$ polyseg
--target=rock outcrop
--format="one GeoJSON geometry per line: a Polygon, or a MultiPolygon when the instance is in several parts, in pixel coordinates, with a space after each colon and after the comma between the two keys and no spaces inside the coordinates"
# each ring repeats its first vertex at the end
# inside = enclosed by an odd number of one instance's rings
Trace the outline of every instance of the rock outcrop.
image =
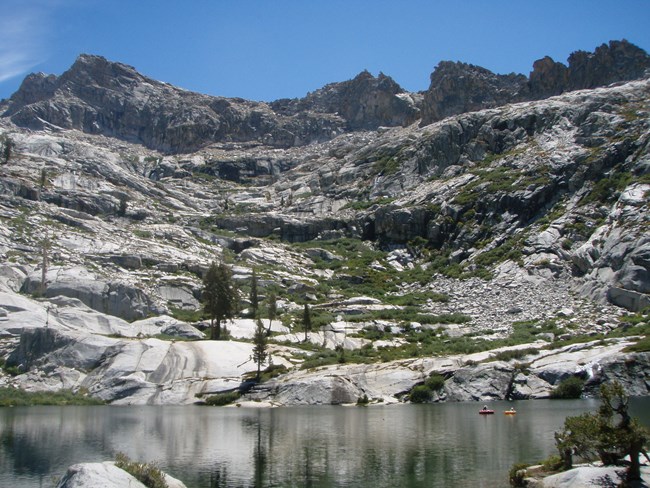
{"type": "MultiPolygon", "coordinates": [[[[57,483],[56,488],[94,488],[98,487],[107,488],[143,488],[146,486],[133,476],[127,472],[115,466],[114,462],[103,462],[101,463],[86,463],[76,464],[69,467],[66,473],[57,483]]],[[[185,488],[185,484],[163,472],[165,482],[167,483],[168,488],[185,488]]]]}
{"type": "Polygon", "coordinates": [[[430,87],[424,94],[421,125],[426,125],[449,116],[471,111],[475,111],[528,100],[537,100],[574,90],[589,89],[617,82],[637,79],[647,76],[647,71],[650,67],[650,58],[646,52],[629,42],[623,40],[601,45],[592,53],[584,51],[576,51],[569,56],[567,66],[547,56],[534,62],[533,69],[528,78],[522,75],[513,74],[505,75],[496,74],[484,68],[464,63],[441,62],[431,75],[430,87]]]}
{"type": "MultiPolygon", "coordinates": [[[[541,478],[535,477],[525,478],[526,487],[535,488],[567,488],[582,487],[587,488],[591,487],[614,486],[625,483],[625,468],[616,466],[593,466],[579,466],[567,471],[562,472],[541,478]]],[[[641,466],[641,473],[642,480],[640,486],[650,483],[650,468],[647,466],[641,466]]]]}
{"type": "Polygon", "coordinates": [[[271,107],[278,113],[293,115],[298,113],[311,111],[321,113],[337,114],[347,121],[347,130],[372,130],[382,126],[406,126],[416,121],[419,117],[418,101],[420,97],[416,94],[411,94],[402,89],[392,78],[381,73],[376,78],[367,71],[363,71],[352,80],[344,82],[330,84],[300,99],[283,99],[271,103],[271,107]]]}

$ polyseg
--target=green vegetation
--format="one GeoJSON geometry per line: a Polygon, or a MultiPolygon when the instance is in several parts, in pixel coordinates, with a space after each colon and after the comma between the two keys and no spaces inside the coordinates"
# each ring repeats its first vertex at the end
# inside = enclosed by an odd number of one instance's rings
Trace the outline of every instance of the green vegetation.
{"type": "Polygon", "coordinates": [[[584,385],[584,379],[575,376],[573,376],[561,381],[558,386],[551,391],[550,396],[551,399],[578,399],[581,397],[584,385]]]}
{"type": "Polygon", "coordinates": [[[182,309],[174,307],[170,307],[170,313],[172,317],[180,321],[191,323],[198,322],[206,318],[204,314],[203,310],[190,310],[182,309]]]}
{"type": "Polygon", "coordinates": [[[224,263],[217,265],[214,261],[206,273],[203,282],[202,299],[204,307],[204,311],[210,319],[211,340],[222,340],[222,329],[221,324],[224,320],[233,318],[237,308],[237,295],[233,284],[231,269],[224,263]]]}
{"type": "Polygon", "coordinates": [[[148,239],[152,237],[154,237],[153,236],[152,232],[145,230],[137,229],[132,230],[133,235],[134,235],[143,239],[148,239]]]}
{"type": "Polygon", "coordinates": [[[14,154],[15,150],[15,142],[6,134],[0,134],[0,146],[2,146],[2,150],[1,157],[3,164],[7,164],[11,158],[14,154]]]}
{"type": "Polygon", "coordinates": [[[563,430],[555,433],[556,446],[563,462],[563,469],[571,469],[574,454],[586,460],[593,460],[597,458],[605,465],[619,464],[621,460],[627,456],[629,460],[625,481],[629,483],[640,479],[639,455],[646,452],[649,446],[650,434],[638,421],[629,415],[628,406],[629,398],[620,383],[602,384],[600,390],[602,403],[597,412],[583,414],[579,416],[566,418],[563,430]]]}
{"type": "Polygon", "coordinates": [[[256,327],[253,339],[253,344],[252,359],[255,363],[257,367],[256,380],[260,381],[261,367],[266,361],[269,356],[268,349],[268,343],[267,332],[259,316],[256,321],[256,327]]]}
{"type": "Polygon", "coordinates": [[[68,390],[61,390],[57,392],[31,392],[9,387],[2,387],[0,390],[0,406],[22,406],[45,405],[101,405],[105,403],[98,399],[68,390]]]}
{"type": "Polygon", "coordinates": [[[232,392],[227,392],[215,394],[210,396],[205,399],[205,404],[209,406],[224,406],[235,402],[239,399],[241,395],[238,391],[230,391],[232,392]]]}
{"type": "Polygon", "coordinates": [[[635,344],[626,347],[623,352],[650,352],[650,336],[647,336],[637,341],[635,344]]]}
{"type": "Polygon", "coordinates": [[[526,476],[526,469],[531,465],[527,463],[515,463],[512,467],[509,472],[509,482],[511,486],[516,487],[523,487],[527,486],[524,480],[526,476]]]}
{"type": "Polygon", "coordinates": [[[363,396],[358,398],[357,401],[356,405],[359,406],[365,406],[369,404],[369,399],[366,393],[363,396]]]}
{"type": "Polygon", "coordinates": [[[413,403],[426,403],[432,400],[434,392],[441,390],[444,386],[445,379],[444,376],[434,372],[425,380],[424,384],[414,386],[409,393],[409,400],[413,403]]]}
{"type": "Polygon", "coordinates": [[[168,484],[165,480],[164,474],[156,465],[148,463],[141,463],[135,462],[122,453],[117,453],[115,462],[115,466],[129,473],[148,488],[168,488],[168,484]]]}
{"type": "Polygon", "coordinates": [[[486,267],[509,260],[521,263],[522,255],[521,250],[525,239],[525,235],[521,234],[520,235],[509,237],[504,243],[478,255],[474,261],[477,266],[486,267]]]}
{"type": "Polygon", "coordinates": [[[610,175],[597,181],[590,192],[581,200],[580,204],[597,203],[603,203],[611,201],[616,198],[618,193],[633,181],[633,175],[628,172],[623,172],[616,169],[610,173],[610,175]]]}
{"type": "Polygon", "coordinates": [[[392,309],[374,310],[366,313],[347,317],[347,322],[363,322],[379,320],[390,321],[394,322],[402,326],[406,326],[412,322],[428,325],[447,324],[463,324],[471,321],[471,317],[460,313],[443,314],[435,315],[422,313],[420,307],[414,306],[402,307],[404,308],[392,309]]]}
{"type": "Polygon", "coordinates": [[[416,385],[410,390],[409,398],[412,403],[424,403],[429,402],[432,398],[432,390],[425,385],[416,385]]]}
{"type": "Polygon", "coordinates": [[[425,382],[425,385],[433,391],[438,391],[444,387],[445,378],[443,375],[433,372],[425,382]]]}
{"type": "Polygon", "coordinates": [[[539,350],[536,348],[530,347],[532,348],[517,349],[501,351],[496,353],[489,358],[488,361],[509,361],[517,359],[521,359],[528,355],[534,355],[539,353],[539,350]]]}

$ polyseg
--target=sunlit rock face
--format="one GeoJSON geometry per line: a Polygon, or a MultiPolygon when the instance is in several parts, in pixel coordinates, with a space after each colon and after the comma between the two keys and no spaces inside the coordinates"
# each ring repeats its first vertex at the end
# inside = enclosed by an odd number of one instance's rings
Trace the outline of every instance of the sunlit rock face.
{"type": "Polygon", "coordinates": [[[194,403],[212,394],[239,388],[256,369],[250,355],[256,322],[248,293],[254,271],[258,275],[261,303],[274,291],[278,296],[278,316],[269,320],[265,303],[259,313],[273,337],[272,362],[290,370],[247,396],[265,405],[353,403],[364,396],[388,403],[401,401],[433,371],[446,375],[445,387],[436,392],[433,401],[503,398],[544,398],[566,375],[577,374],[587,380],[586,393],[595,394],[599,384],[615,377],[636,394],[647,395],[647,385],[634,379],[647,377],[647,354],[623,351],[632,342],[607,336],[633,328],[635,319],[625,315],[650,306],[650,267],[648,230],[650,85],[646,53],[624,41],[614,41],[589,53],[574,53],[566,66],[547,57],[535,63],[531,76],[497,74],[463,63],[441,62],[426,93],[408,93],[387,75],[363,72],[351,80],[330,84],[299,99],[263,103],[194,94],[145,77],[131,67],[84,54],[63,76],[31,75],[11,99],[2,102],[0,121],[0,356],[11,369],[0,374],[0,384],[35,390],[77,389],[116,404],[194,403]],[[522,324],[530,328],[532,349],[574,336],[596,334],[605,341],[526,357],[529,369],[515,369],[515,361],[489,361],[489,352],[393,361],[392,348],[407,348],[418,336],[442,343],[507,339],[522,324]],[[213,261],[229,263],[239,290],[240,312],[227,326],[232,342],[203,342],[210,320],[200,314],[204,274],[213,261]],[[301,341],[338,358],[335,367],[299,370],[310,355],[292,348],[301,341]],[[362,350],[386,352],[378,364],[346,364],[345,353],[362,350]],[[304,303],[314,307],[319,326],[306,334],[301,328],[304,303]]]}

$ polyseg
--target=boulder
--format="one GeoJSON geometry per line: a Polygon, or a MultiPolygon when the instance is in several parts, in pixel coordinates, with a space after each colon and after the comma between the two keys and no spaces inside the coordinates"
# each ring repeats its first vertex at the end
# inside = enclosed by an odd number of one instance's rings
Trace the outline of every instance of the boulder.
{"type": "MultiPolygon", "coordinates": [[[[104,462],[100,463],[83,463],[74,465],[69,467],[66,473],[57,483],[56,488],[95,488],[99,487],[106,488],[145,488],[145,485],[139,481],[129,473],[115,466],[114,462],[104,462]]],[[[168,488],[185,488],[185,484],[165,473],[163,473],[168,488]]]]}
{"type": "MultiPolygon", "coordinates": [[[[532,479],[527,479],[527,486],[534,488],[584,488],[608,486],[621,486],[625,479],[625,468],[614,466],[581,466],[570,470],[545,477],[540,480],[532,479]]],[[[641,469],[643,482],[642,486],[650,483],[650,467],[642,467],[641,469]]]]}
{"type": "Polygon", "coordinates": [[[111,462],[104,462],[102,463],[89,463],[77,464],[69,467],[65,475],[57,483],[56,488],[94,488],[100,486],[104,488],[122,488],[126,487],[137,488],[147,488],[134,477],[125,471],[117,467],[111,462]]]}

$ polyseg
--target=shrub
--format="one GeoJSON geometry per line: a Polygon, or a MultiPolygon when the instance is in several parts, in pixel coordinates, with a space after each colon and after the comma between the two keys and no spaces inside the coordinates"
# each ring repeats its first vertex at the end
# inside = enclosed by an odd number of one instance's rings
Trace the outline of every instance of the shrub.
{"type": "Polygon", "coordinates": [[[230,404],[236,401],[240,398],[240,393],[237,391],[233,391],[231,392],[217,393],[217,394],[210,396],[205,400],[205,404],[211,406],[222,406],[230,404]]]}
{"type": "Polygon", "coordinates": [[[584,380],[576,376],[572,376],[560,382],[558,386],[550,392],[550,398],[555,399],[578,399],[581,397],[584,384],[584,380]]]}
{"type": "Polygon", "coordinates": [[[368,405],[369,401],[367,394],[365,394],[361,397],[359,397],[356,404],[359,406],[364,406],[368,405]]]}
{"type": "Polygon", "coordinates": [[[543,470],[548,472],[552,472],[561,470],[563,466],[563,461],[561,457],[557,455],[551,455],[549,458],[545,459],[542,463],[543,470]]]}
{"type": "Polygon", "coordinates": [[[535,348],[531,347],[532,348],[518,349],[500,351],[490,358],[490,360],[509,361],[515,359],[521,359],[528,355],[538,354],[539,351],[535,348]]]}
{"type": "Polygon", "coordinates": [[[509,481],[511,486],[516,487],[522,487],[526,486],[524,481],[526,473],[526,469],[531,465],[524,463],[518,463],[513,465],[509,472],[509,481]]]}
{"type": "Polygon", "coordinates": [[[412,403],[424,403],[429,402],[432,398],[432,391],[428,386],[424,385],[417,385],[412,388],[410,393],[409,398],[412,403]]]}
{"type": "Polygon", "coordinates": [[[158,467],[153,464],[147,463],[141,463],[135,462],[130,459],[124,453],[117,453],[116,457],[115,466],[129,473],[148,488],[168,488],[168,484],[165,480],[164,474],[158,467]]]}
{"type": "Polygon", "coordinates": [[[426,381],[425,384],[431,391],[436,391],[441,389],[444,387],[445,379],[443,375],[433,372],[426,381]]]}

